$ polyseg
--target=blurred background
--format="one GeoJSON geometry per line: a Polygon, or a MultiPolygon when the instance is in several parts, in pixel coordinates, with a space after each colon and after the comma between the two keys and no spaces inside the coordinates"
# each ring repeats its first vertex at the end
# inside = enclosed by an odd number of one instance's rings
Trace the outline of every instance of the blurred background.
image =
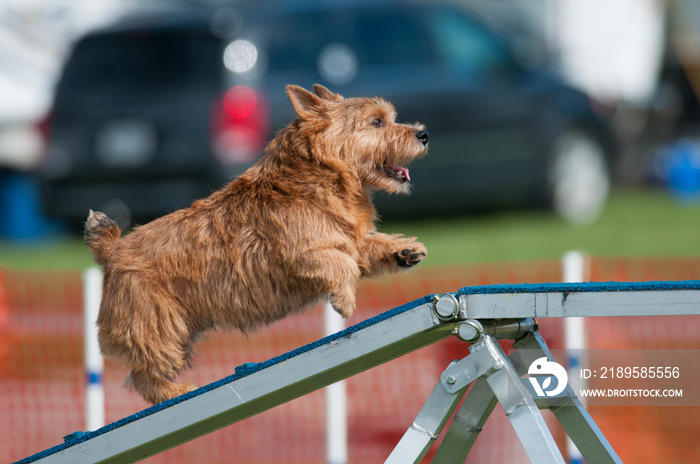
{"type": "MultiPolygon", "coordinates": [[[[309,88],[316,82],[346,96],[381,96],[395,104],[401,122],[422,121],[431,131],[429,155],[411,165],[412,196],[376,196],[382,231],[417,235],[431,252],[419,271],[359,286],[360,309],[350,324],[420,296],[479,283],[561,281],[559,258],[572,248],[588,254],[587,280],[700,279],[700,5],[691,0],[525,0],[421,2],[222,1],[0,0],[0,364],[1,454],[13,461],[60,442],[63,435],[83,428],[82,269],[93,265],[78,233],[89,209],[105,211],[126,230],[204,197],[252,165],[269,139],[295,117],[283,88],[290,83],[309,88]]],[[[350,462],[382,462],[408,426],[450,359],[466,355],[465,346],[451,342],[412,354],[350,380],[350,462]],[[386,385],[380,379],[406,377],[406,384],[386,385]]],[[[149,460],[153,462],[323,462],[323,397],[314,394],[149,460]],[[261,437],[280,444],[267,448],[261,437]]],[[[698,408],[616,408],[590,411],[624,462],[688,462],[697,457],[698,408]]],[[[270,358],[321,336],[321,311],[312,311],[247,339],[216,334],[203,343],[196,368],[186,375],[203,385],[230,373],[237,364],[270,358]]],[[[603,318],[588,324],[589,343],[597,348],[700,348],[700,318],[603,318]]],[[[495,413],[468,462],[526,462],[526,457],[503,415],[495,413]]],[[[109,364],[105,373],[109,422],[146,407],[120,387],[126,370],[109,364]]],[[[547,321],[541,329],[551,348],[562,347],[560,323],[547,321]]]]}

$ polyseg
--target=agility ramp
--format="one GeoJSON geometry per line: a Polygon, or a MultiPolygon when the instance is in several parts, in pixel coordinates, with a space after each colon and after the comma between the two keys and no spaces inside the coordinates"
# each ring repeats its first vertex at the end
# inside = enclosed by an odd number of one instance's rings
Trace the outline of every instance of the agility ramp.
{"type": "Polygon", "coordinates": [[[565,463],[538,409],[550,408],[588,462],[617,463],[621,462],[569,386],[564,396],[535,401],[519,380],[531,362],[543,356],[553,360],[532,318],[561,317],[693,315],[700,315],[700,281],[496,285],[465,287],[456,292],[427,296],[391,310],[337,333],[267,361],[239,366],[233,375],[90,432],[77,432],[66,437],[64,443],[26,458],[18,463],[120,463],[135,462],[224,427],[368,369],[451,336],[470,342],[469,355],[447,367],[417,417],[386,462],[401,464],[420,461],[437,438],[467,392],[469,385],[474,384],[445,434],[433,463],[463,463],[497,401],[501,403],[532,463],[565,463]],[[509,357],[503,353],[496,339],[514,339],[516,352],[509,357]]]}

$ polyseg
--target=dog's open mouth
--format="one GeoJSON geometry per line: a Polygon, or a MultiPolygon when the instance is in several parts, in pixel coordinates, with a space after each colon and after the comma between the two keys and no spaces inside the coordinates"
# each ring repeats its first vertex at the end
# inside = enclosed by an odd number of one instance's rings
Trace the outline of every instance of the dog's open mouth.
{"type": "Polygon", "coordinates": [[[383,168],[384,172],[386,172],[389,177],[396,179],[402,182],[410,182],[409,168],[404,167],[397,164],[384,163],[383,168]]]}

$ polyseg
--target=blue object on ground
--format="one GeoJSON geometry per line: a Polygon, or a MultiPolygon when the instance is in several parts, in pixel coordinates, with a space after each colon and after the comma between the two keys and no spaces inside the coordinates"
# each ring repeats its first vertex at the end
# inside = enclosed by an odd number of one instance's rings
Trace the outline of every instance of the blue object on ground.
{"type": "Polygon", "coordinates": [[[687,140],[676,143],[670,148],[667,164],[668,185],[672,193],[681,200],[686,201],[700,201],[700,142],[687,140]]]}
{"type": "Polygon", "coordinates": [[[49,219],[45,217],[41,208],[38,183],[32,174],[9,170],[0,170],[0,239],[19,241],[30,241],[49,237],[65,231],[60,223],[49,219]]]}

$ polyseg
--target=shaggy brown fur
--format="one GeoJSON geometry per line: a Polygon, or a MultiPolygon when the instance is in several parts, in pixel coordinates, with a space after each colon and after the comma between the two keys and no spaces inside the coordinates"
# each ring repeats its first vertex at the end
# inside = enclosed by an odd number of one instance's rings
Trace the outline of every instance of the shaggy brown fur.
{"type": "Polygon", "coordinates": [[[274,138],[257,164],[222,189],[188,207],[136,228],[122,239],[118,225],[103,214],[91,211],[86,224],[85,239],[97,263],[104,267],[103,296],[98,320],[100,349],[105,356],[132,367],[126,383],[153,404],[193,390],[195,385],[174,383],[175,377],[189,362],[197,335],[214,327],[248,332],[328,299],[339,313],[348,318],[355,310],[355,288],[357,279],[411,268],[427,256],[426,248],[414,238],[378,233],[375,228],[376,216],[369,193],[378,189],[396,193],[408,193],[410,177],[404,165],[427,153],[428,133],[422,125],[396,124],[394,107],[380,98],[344,98],[317,84],[314,94],[294,85],[286,88],[298,118],[274,138]]]}

